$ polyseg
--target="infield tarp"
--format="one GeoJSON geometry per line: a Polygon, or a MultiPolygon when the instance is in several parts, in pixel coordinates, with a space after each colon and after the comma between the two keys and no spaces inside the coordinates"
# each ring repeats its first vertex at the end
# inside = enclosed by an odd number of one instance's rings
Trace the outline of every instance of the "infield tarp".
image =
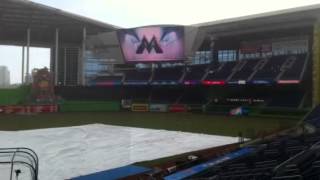
{"type": "MultiPolygon", "coordinates": [[[[2,147],[25,147],[33,149],[39,155],[39,180],[58,180],[69,179],[96,173],[129,165],[139,162],[149,161],[162,158],[169,157],[189,152],[192,152],[238,142],[238,137],[230,137],[189,133],[174,131],[158,130],[150,129],[114,126],[99,124],[93,124],[91,125],[45,129],[41,129],[22,131],[0,131],[0,143],[2,147]]],[[[2,180],[1,175],[7,172],[5,169],[3,172],[0,166],[0,180],[2,180]]]]}

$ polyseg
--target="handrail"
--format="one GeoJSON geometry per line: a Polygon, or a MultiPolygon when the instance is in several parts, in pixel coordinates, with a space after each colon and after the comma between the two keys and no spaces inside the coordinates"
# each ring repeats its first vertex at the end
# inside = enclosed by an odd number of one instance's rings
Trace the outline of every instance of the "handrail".
{"type": "Polygon", "coordinates": [[[6,150],[16,150],[18,149],[19,151],[20,152],[30,155],[30,156],[33,160],[35,164],[33,165],[35,165],[35,169],[38,174],[39,160],[39,159],[37,155],[33,150],[29,148],[19,147],[20,148],[0,148],[0,154],[1,152],[1,151],[6,150]]]}
{"type": "Polygon", "coordinates": [[[280,174],[282,171],[286,166],[287,165],[295,161],[300,158],[304,158],[309,155],[319,151],[320,150],[319,143],[320,145],[320,141],[318,141],[309,148],[298,153],[282,163],[274,168],[273,171],[274,174],[280,174]]]}
{"type": "Polygon", "coordinates": [[[303,155],[307,152],[309,151],[307,150],[303,151],[302,151],[293,156],[280,164],[273,169],[273,173],[276,174],[283,170],[284,167],[290,163],[303,155]]]}
{"type": "Polygon", "coordinates": [[[11,163],[10,174],[10,180],[12,180],[13,169],[14,163],[13,164],[14,160],[14,157],[15,159],[16,153],[18,151],[15,151],[11,159],[11,163]]]}
{"type": "Polygon", "coordinates": [[[305,58],[305,62],[303,66],[303,69],[301,73],[299,78],[300,80],[301,81],[302,81],[306,70],[309,62],[309,60],[311,57],[311,56],[308,52],[305,58]]]}
{"type": "Polygon", "coordinates": [[[31,175],[33,180],[38,180],[39,160],[39,159],[36,153],[31,149],[27,148],[20,147],[18,148],[0,148],[0,155],[3,154],[7,156],[7,157],[11,157],[11,160],[9,161],[1,161],[1,158],[0,160],[0,164],[11,164],[10,173],[10,180],[12,180],[14,171],[13,173],[13,168],[15,164],[21,164],[26,166],[30,169],[31,175]],[[16,160],[17,157],[21,157],[25,159],[23,160],[16,160]]]}

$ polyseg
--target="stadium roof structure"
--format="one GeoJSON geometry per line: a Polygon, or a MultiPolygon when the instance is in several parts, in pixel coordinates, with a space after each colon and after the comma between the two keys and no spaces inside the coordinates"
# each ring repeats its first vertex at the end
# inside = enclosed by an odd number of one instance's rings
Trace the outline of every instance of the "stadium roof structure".
{"type": "Polygon", "coordinates": [[[264,13],[246,16],[235,18],[226,19],[203,23],[195,24],[193,25],[214,36],[225,36],[249,33],[263,32],[271,30],[275,30],[301,27],[310,26],[314,25],[314,22],[320,18],[320,4],[316,4],[318,5],[313,5],[294,8],[264,13]]]}
{"type": "MultiPolygon", "coordinates": [[[[0,0],[0,45],[15,45],[27,47],[26,74],[30,74],[29,62],[30,58],[29,47],[46,47],[51,48],[50,66],[55,75],[55,84],[58,85],[58,76],[60,72],[64,72],[64,79],[65,83],[69,73],[75,83],[76,80],[78,85],[84,85],[85,80],[84,77],[85,55],[89,36],[99,35],[107,41],[104,45],[110,45],[108,51],[108,58],[118,60],[122,63],[122,56],[115,31],[121,28],[113,25],[77,15],[44,5],[27,0],[0,0]],[[74,67],[71,73],[67,72],[74,67]],[[77,49],[73,52],[71,48],[77,49]]],[[[320,5],[313,5],[285,10],[242,17],[192,25],[186,28],[190,28],[188,38],[188,43],[190,47],[190,54],[203,44],[208,41],[209,37],[219,37],[228,36],[233,37],[244,34],[253,34],[263,32],[272,32],[272,30],[286,30],[300,27],[305,29],[312,30],[312,28],[303,28],[313,26],[320,16],[320,5]]],[[[22,65],[24,61],[24,56],[22,56],[22,65]]],[[[21,78],[23,83],[24,76],[21,78]]],[[[21,52],[24,53],[24,47],[21,52]]]]}
{"type": "MultiPolygon", "coordinates": [[[[0,44],[19,45],[25,44],[26,38],[26,30],[30,28],[31,30],[31,45],[36,46],[42,44],[52,44],[54,40],[53,36],[57,27],[60,32],[60,39],[69,43],[80,43],[83,38],[83,28],[86,27],[86,34],[90,35],[113,31],[122,28],[110,24],[74,14],[61,10],[27,0],[0,0],[0,21],[1,25],[0,32],[0,44]]],[[[283,10],[228,19],[196,24],[192,25],[198,27],[206,33],[216,36],[224,36],[272,30],[275,29],[284,29],[309,25],[313,25],[314,21],[320,17],[320,5],[310,5],[312,6],[307,6],[283,10]]]]}
{"type": "Polygon", "coordinates": [[[0,3],[0,44],[13,45],[23,45],[26,41],[27,29],[31,29],[31,45],[36,46],[39,44],[52,44],[54,41],[55,29],[59,28],[61,38],[63,41],[71,43],[79,43],[83,38],[83,28],[86,28],[86,32],[88,35],[112,31],[119,28],[119,27],[77,15],[54,8],[26,0],[1,0],[0,3]]]}

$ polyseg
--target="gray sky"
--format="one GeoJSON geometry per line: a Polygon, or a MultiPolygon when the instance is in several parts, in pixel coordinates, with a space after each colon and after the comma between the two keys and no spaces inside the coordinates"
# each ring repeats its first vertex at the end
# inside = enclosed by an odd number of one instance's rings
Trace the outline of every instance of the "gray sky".
{"type": "MultiPolygon", "coordinates": [[[[320,3],[320,0],[31,0],[33,1],[85,16],[118,26],[125,27],[133,27],[156,24],[180,24],[185,25],[198,23],[241,16],[255,14],[277,10],[320,3]]],[[[0,46],[1,59],[0,60],[0,65],[7,65],[11,73],[11,78],[13,83],[20,83],[21,71],[21,48],[17,47],[8,47],[0,46]]],[[[31,68],[49,66],[49,61],[50,53],[48,49],[31,49],[31,68]]]]}

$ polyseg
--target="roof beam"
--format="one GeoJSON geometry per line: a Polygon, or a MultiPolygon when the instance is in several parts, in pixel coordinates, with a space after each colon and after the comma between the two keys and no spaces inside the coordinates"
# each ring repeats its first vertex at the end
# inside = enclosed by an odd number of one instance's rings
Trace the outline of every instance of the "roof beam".
{"type": "Polygon", "coordinates": [[[26,24],[30,23],[33,24],[41,24],[51,26],[61,26],[68,25],[72,24],[76,26],[78,24],[74,24],[71,22],[63,22],[59,23],[54,21],[45,21],[44,19],[42,20],[34,20],[34,19],[30,21],[29,19],[23,19],[7,18],[2,18],[1,17],[0,22],[5,23],[14,23],[21,24],[19,23],[26,24]]]}

